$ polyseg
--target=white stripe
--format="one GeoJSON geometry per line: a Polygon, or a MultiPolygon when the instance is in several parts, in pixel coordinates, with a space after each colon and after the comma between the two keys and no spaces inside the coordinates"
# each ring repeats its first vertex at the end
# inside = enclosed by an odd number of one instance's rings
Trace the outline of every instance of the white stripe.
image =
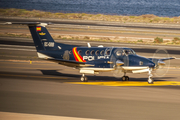
{"type": "Polygon", "coordinates": [[[135,70],[131,72],[133,73],[140,73],[149,72],[149,69],[143,69],[141,70],[135,70]]]}
{"type": "Polygon", "coordinates": [[[113,68],[81,68],[81,70],[88,70],[101,71],[111,71],[115,69],[113,68]]]}
{"type": "Polygon", "coordinates": [[[14,45],[10,45],[0,44],[0,46],[15,47],[16,47],[20,48],[18,47],[29,48],[36,48],[33,46],[26,46],[14,45]]]}
{"type": "Polygon", "coordinates": [[[37,52],[38,57],[41,58],[45,59],[49,58],[53,58],[51,57],[41,53],[37,52]]]}
{"type": "Polygon", "coordinates": [[[11,50],[15,50],[26,51],[37,51],[35,50],[26,49],[22,49],[10,48],[0,48],[1,49],[11,50]]]}
{"type": "Polygon", "coordinates": [[[135,66],[134,67],[128,66],[123,66],[121,67],[125,70],[140,70],[150,68],[147,66],[143,67],[135,66]]]}
{"type": "Polygon", "coordinates": [[[32,114],[20,113],[4,112],[0,112],[0,116],[1,120],[101,120],[99,119],[84,118],[72,117],[58,116],[50,115],[46,115],[32,114]]]}

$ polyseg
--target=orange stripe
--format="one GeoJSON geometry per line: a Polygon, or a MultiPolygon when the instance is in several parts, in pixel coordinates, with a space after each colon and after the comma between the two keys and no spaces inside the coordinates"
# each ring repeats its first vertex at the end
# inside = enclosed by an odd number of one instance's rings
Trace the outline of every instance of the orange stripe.
{"type": "Polygon", "coordinates": [[[74,56],[76,60],[77,61],[81,62],[85,62],[87,61],[83,60],[83,58],[79,55],[77,51],[77,47],[76,47],[74,48],[73,49],[74,56]]]}
{"type": "Polygon", "coordinates": [[[75,54],[76,50],[76,48],[73,48],[73,54],[75,58],[76,61],[78,61],[78,60],[75,54]]]}

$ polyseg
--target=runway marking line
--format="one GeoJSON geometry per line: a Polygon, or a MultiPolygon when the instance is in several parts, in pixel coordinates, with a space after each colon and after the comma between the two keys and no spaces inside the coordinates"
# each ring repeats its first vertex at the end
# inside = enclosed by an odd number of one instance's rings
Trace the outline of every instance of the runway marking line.
{"type": "Polygon", "coordinates": [[[73,117],[63,116],[47,115],[35,114],[23,113],[7,112],[0,112],[0,116],[1,120],[101,120],[103,119],[99,119],[85,118],[73,117]]]}
{"type": "Polygon", "coordinates": [[[178,81],[155,81],[154,84],[148,84],[148,82],[132,81],[109,81],[105,82],[66,82],[64,83],[71,84],[77,84],[86,85],[90,85],[105,86],[180,86],[180,82],[178,81]]]}

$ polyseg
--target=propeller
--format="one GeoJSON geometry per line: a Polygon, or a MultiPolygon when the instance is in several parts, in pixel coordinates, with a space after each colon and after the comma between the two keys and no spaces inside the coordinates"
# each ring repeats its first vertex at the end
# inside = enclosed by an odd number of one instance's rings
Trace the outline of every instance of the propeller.
{"type": "Polygon", "coordinates": [[[121,78],[124,74],[123,70],[122,69],[121,65],[124,65],[124,62],[123,62],[117,58],[120,56],[121,56],[122,52],[122,49],[119,49],[115,50],[111,56],[110,60],[111,64],[110,66],[112,66],[110,67],[115,69],[115,70],[111,72],[113,72],[113,76],[117,78],[121,78]]]}
{"type": "Polygon", "coordinates": [[[161,77],[165,76],[169,69],[170,63],[170,59],[174,59],[172,58],[170,58],[168,52],[164,49],[157,49],[154,54],[152,60],[155,64],[155,70],[154,68],[155,72],[154,70],[153,75],[157,77],[161,77]]]}

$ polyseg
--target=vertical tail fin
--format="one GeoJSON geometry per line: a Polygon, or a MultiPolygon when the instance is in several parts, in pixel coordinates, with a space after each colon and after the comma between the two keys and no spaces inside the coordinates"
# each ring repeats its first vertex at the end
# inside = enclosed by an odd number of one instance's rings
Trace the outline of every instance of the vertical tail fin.
{"type": "Polygon", "coordinates": [[[34,42],[35,46],[38,52],[39,51],[54,50],[60,49],[51,36],[45,26],[49,24],[45,23],[33,22],[18,22],[14,23],[10,22],[6,22],[5,24],[17,24],[28,25],[30,31],[34,42]]]}
{"type": "Polygon", "coordinates": [[[39,25],[35,25],[33,26],[29,25],[29,29],[32,35],[35,46],[37,50],[37,51],[46,50],[54,50],[58,49],[58,47],[53,39],[49,33],[45,26],[39,25]]]}

